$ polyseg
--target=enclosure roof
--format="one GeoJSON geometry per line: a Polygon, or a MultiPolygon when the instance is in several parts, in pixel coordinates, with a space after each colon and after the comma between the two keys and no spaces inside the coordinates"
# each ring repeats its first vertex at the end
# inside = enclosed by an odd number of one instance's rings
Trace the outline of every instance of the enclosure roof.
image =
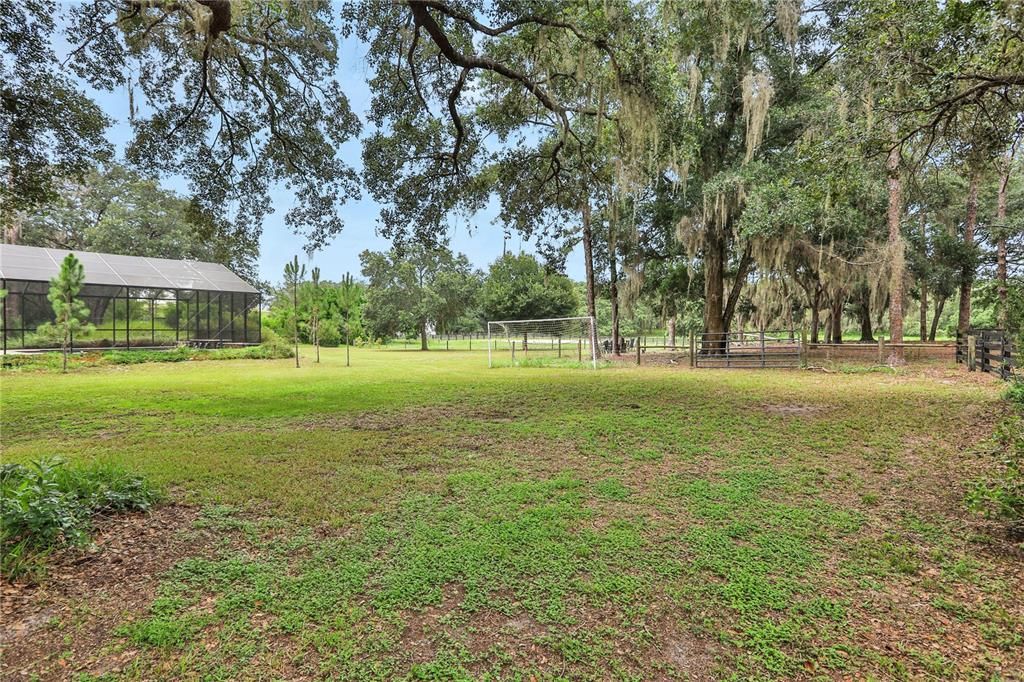
{"type": "MultiPolygon", "coordinates": [[[[108,285],[152,288],[257,293],[256,289],[221,264],[193,261],[130,256],[81,251],[73,251],[84,267],[86,284],[108,285]]],[[[0,279],[9,280],[48,281],[58,275],[61,262],[70,251],[57,249],[5,244],[0,244],[0,279]]]]}

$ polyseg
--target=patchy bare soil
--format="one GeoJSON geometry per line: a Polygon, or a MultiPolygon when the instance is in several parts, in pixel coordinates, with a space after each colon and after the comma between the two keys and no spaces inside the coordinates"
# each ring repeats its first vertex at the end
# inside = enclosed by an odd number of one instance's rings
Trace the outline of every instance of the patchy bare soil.
{"type": "Polygon", "coordinates": [[[39,585],[23,584],[4,584],[0,605],[4,625],[0,638],[3,679],[57,679],[87,673],[98,676],[119,670],[138,654],[135,649],[110,646],[120,625],[143,616],[152,602],[160,577],[180,559],[200,553],[215,540],[211,535],[193,528],[198,509],[169,503],[149,513],[135,513],[102,520],[89,547],[56,553],[49,561],[47,578],[39,585]]]}

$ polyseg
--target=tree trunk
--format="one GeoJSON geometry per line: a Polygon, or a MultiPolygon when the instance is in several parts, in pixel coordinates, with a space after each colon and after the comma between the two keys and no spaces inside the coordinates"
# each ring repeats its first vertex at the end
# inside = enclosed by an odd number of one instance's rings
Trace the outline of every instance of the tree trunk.
{"type": "Polygon", "coordinates": [[[311,325],[312,338],[315,349],[315,363],[319,364],[320,362],[319,326],[319,321],[315,313],[311,320],[311,325]]]}
{"type": "Polygon", "coordinates": [[[919,321],[919,337],[921,342],[927,341],[928,336],[927,316],[928,298],[926,284],[922,281],[921,285],[919,321]]]}
{"type": "Polygon", "coordinates": [[[725,345],[726,326],[724,320],[724,277],[725,255],[725,236],[717,226],[711,225],[708,229],[705,237],[704,252],[705,280],[705,303],[704,330],[707,336],[702,348],[708,352],[719,352],[725,345]]]}
{"type": "MultiPolygon", "coordinates": [[[[733,317],[748,273],[753,261],[752,255],[749,246],[744,251],[740,258],[737,268],[736,274],[728,296],[723,314],[723,326],[726,332],[730,330],[733,317]]],[[[740,331],[744,331],[741,326],[740,331]]]]}
{"type": "Polygon", "coordinates": [[[942,314],[947,297],[941,296],[936,298],[935,304],[935,308],[928,338],[931,341],[935,341],[937,332],[937,328],[941,314],[942,314]]]}
{"type": "Polygon", "coordinates": [[[582,224],[582,238],[584,251],[586,286],[586,293],[587,315],[596,319],[596,291],[594,275],[593,250],[593,240],[591,224],[591,209],[589,199],[581,204],[582,224]]]}
{"type": "Polygon", "coordinates": [[[789,334],[789,339],[794,341],[795,323],[793,313],[793,300],[787,291],[785,300],[786,312],[786,318],[789,334]]]}
{"type": "Polygon", "coordinates": [[[89,298],[84,301],[89,310],[89,319],[90,323],[96,326],[100,326],[111,301],[115,299],[108,297],[103,297],[101,298],[89,298]]]}
{"type": "Polygon", "coordinates": [[[862,296],[860,301],[858,301],[858,315],[860,319],[861,335],[859,341],[863,343],[874,342],[871,319],[871,315],[868,298],[870,294],[866,296],[862,296]]]}
{"type": "MultiPolygon", "coordinates": [[[[293,287],[293,308],[294,312],[293,333],[293,337],[295,353],[295,364],[296,368],[300,368],[299,351],[298,326],[298,314],[297,291],[297,285],[293,287]]],[[[130,309],[127,314],[130,316],[130,309]]]]}
{"type": "Polygon", "coordinates": [[[888,247],[891,260],[889,322],[891,343],[889,359],[889,365],[899,365],[906,364],[903,349],[903,289],[905,248],[900,229],[902,206],[902,185],[900,175],[901,154],[897,146],[889,152],[887,163],[888,187],[888,247]]]}
{"type": "Polygon", "coordinates": [[[842,292],[836,292],[831,303],[830,315],[829,342],[835,344],[841,344],[843,341],[842,336],[843,332],[842,327],[842,320],[843,308],[845,301],[842,292]]]}
{"type": "MultiPolygon", "coordinates": [[[[958,333],[963,334],[970,328],[971,318],[971,303],[974,274],[974,267],[972,261],[964,264],[961,276],[958,327],[958,333]]],[[[972,170],[969,185],[964,236],[964,245],[966,250],[971,250],[974,246],[978,204],[978,189],[980,182],[980,171],[972,170]]]]}
{"type": "Polygon", "coordinates": [[[821,297],[821,288],[817,289],[811,302],[811,318],[810,343],[815,344],[819,342],[820,311],[821,297]]]}
{"type": "Polygon", "coordinates": [[[611,305],[613,355],[620,355],[619,324],[618,277],[617,268],[616,247],[614,238],[609,243],[610,263],[610,280],[609,293],[611,305]]]}
{"type": "Polygon", "coordinates": [[[428,349],[427,329],[426,328],[427,324],[426,320],[420,320],[420,327],[421,351],[427,351],[428,349]]]}
{"type": "Polygon", "coordinates": [[[676,341],[676,319],[675,315],[668,318],[667,324],[667,328],[669,340],[669,345],[674,348],[676,341]]]}
{"type": "MultiPolygon", "coordinates": [[[[919,338],[921,342],[927,341],[928,337],[927,316],[928,300],[927,281],[923,277],[919,283],[920,290],[919,338]]],[[[926,218],[924,211],[921,211],[920,218],[920,230],[922,242],[922,247],[927,257],[927,241],[926,218]]]]}
{"type": "MultiPolygon", "coordinates": [[[[21,238],[23,217],[20,211],[14,210],[10,223],[0,231],[0,236],[2,236],[2,242],[6,244],[18,244],[21,238]]],[[[7,177],[10,179],[10,172],[7,177]]]]}
{"type": "Polygon", "coordinates": [[[999,329],[1008,330],[1008,295],[1007,272],[1007,231],[1006,226],[1008,185],[1013,156],[1008,152],[1004,159],[1003,171],[1000,178],[997,205],[996,225],[998,230],[997,245],[997,265],[996,270],[998,305],[997,318],[999,329]]]}
{"type": "Polygon", "coordinates": [[[204,6],[209,9],[211,13],[207,30],[208,35],[215,39],[221,33],[229,30],[232,25],[232,3],[228,0],[197,0],[197,4],[204,6]]]}

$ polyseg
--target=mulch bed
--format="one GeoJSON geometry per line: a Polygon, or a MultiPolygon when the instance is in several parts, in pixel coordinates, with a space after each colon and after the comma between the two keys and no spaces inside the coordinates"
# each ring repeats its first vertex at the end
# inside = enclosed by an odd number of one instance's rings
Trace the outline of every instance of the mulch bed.
{"type": "Polygon", "coordinates": [[[180,559],[200,552],[213,540],[210,534],[192,529],[200,510],[187,506],[169,503],[149,513],[133,513],[100,520],[89,547],[64,550],[47,559],[47,574],[41,584],[4,583],[0,600],[3,628],[0,632],[0,654],[3,660],[0,676],[4,680],[69,678],[85,672],[96,676],[119,671],[138,654],[131,649],[116,651],[109,645],[118,626],[145,613],[152,602],[160,577],[180,559]]]}

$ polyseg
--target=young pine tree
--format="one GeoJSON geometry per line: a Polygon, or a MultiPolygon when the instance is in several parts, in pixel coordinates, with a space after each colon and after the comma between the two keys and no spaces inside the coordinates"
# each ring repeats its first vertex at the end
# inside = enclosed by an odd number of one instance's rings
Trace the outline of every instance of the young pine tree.
{"type": "Polygon", "coordinates": [[[345,273],[341,280],[340,287],[340,293],[341,311],[343,319],[344,342],[346,349],[346,367],[350,366],[351,330],[353,316],[358,308],[360,292],[359,289],[350,273],[345,273]]]}
{"type": "Polygon", "coordinates": [[[320,279],[320,270],[318,266],[311,269],[312,296],[310,318],[309,323],[310,331],[315,349],[316,357],[315,363],[320,363],[320,353],[319,332],[321,296],[320,279]]]}
{"type": "Polygon", "coordinates": [[[293,339],[295,351],[295,363],[297,369],[300,365],[298,344],[299,346],[298,323],[298,294],[299,286],[305,277],[306,269],[304,264],[300,265],[297,256],[294,256],[293,261],[286,264],[284,273],[285,277],[285,287],[291,294],[291,318],[293,330],[293,339]]]}
{"type": "Polygon", "coordinates": [[[81,301],[77,297],[84,283],[85,274],[83,264],[70,252],[62,262],[58,276],[51,280],[48,297],[55,315],[55,326],[60,333],[63,358],[63,372],[67,371],[68,354],[73,334],[83,328],[84,322],[88,318],[89,312],[88,307],[81,301]]]}

